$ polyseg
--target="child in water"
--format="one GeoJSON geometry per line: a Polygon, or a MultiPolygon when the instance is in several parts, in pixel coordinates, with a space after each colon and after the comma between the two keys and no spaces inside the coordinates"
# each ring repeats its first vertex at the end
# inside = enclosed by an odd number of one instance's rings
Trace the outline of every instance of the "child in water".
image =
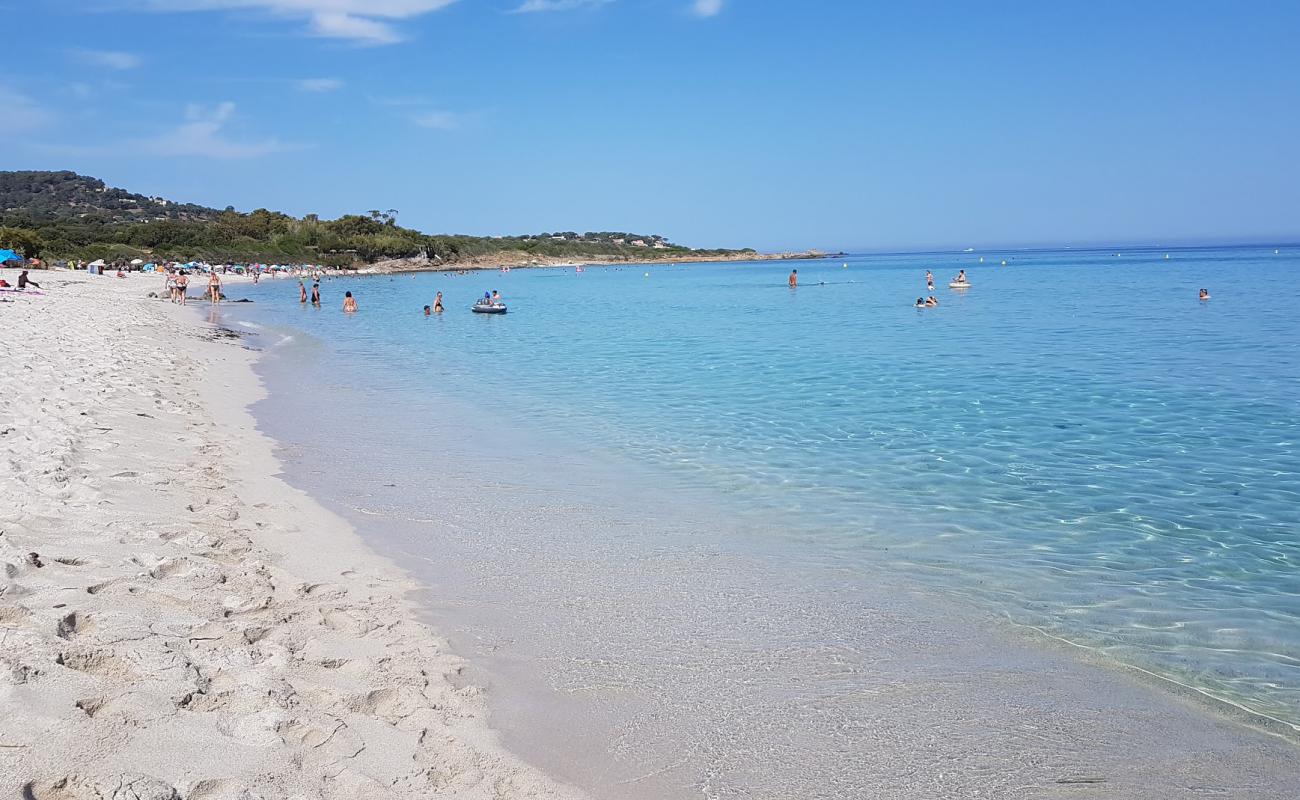
{"type": "Polygon", "coordinates": [[[358,308],[356,301],[351,292],[347,291],[345,294],[345,299],[343,305],[343,311],[349,313],[356,312],[358,308]]]}

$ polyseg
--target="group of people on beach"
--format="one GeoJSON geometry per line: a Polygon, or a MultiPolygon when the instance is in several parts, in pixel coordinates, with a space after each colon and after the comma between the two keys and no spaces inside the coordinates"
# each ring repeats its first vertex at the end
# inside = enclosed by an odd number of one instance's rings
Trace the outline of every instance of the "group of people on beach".
{"type": "MultiPolygon", "coordinates": [[[[171,302],[185,305],[188,297],[189,276],[187,270],[178,268],[165,270],[165,292],[171,302]]],[[[221,275],[214,271],[209,274],[206,295],[206,299],[215,304],[220,303],[224,297],[221,287],[221,275]]]]}

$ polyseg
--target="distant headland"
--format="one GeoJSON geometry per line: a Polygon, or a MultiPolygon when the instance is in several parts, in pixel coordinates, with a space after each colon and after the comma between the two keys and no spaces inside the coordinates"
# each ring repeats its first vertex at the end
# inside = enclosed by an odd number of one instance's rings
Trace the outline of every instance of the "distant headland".
{"type": "Polygon", "coordinates": [[[223,210],[138,194],[106,185],[102,180],[68,171],[0,171],[0,247],[11,247],[25,256],[46,259],[98,259],[124,263],[135,259],[279,264],[308,263],[373,272],[610,263],[647,263],[697,261],[736,261],[823,257],[819,252],[763,254],[753,249],[696,249],[675,244],[663,236],[608,231],[579,233],[572,231],[493,237],[426,233],[398,225],[396,209],[377,210],[326,220],[314,214],[297,217],[264,209],[241,213],[230,206],[223,210]]]}

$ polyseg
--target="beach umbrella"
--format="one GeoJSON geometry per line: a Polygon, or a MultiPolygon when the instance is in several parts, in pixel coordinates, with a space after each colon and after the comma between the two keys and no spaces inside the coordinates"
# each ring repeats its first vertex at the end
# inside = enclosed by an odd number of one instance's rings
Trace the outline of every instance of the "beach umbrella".
{"type": "Polygon", "coordinates": [[[138,258],[130,260],[130,265],[140,265],[144,263],[143,259],[138,258]]]}

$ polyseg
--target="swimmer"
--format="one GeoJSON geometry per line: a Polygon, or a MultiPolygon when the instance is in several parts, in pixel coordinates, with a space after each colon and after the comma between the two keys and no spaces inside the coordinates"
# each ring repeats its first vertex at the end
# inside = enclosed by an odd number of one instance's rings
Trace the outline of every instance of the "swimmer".
{"type": "Polygon", "coordinates": [[[442,313],[444,309],[442,301],[442,292],[438,291],[436,295],[433,307],[433,311],[436,313],[442,313]]]}
{"type": "Polygon", "coordinates": [[[358,308],[356,301],[351,292],[345,292],[345,297],[343,305],[343,311],[349,313],[356,312],[358,308]]]}
{"type": "Polygon", "coordinates": [[[428,304],[423,307],[423,314],[427,317],[431,315],[431,308],[428,304]]]}
{"type": "Polygon", "coordinates": [[[925,305],[927,307],[936,307],[939,305],[939,301],[932,295],[926,298],[925,305]]]}
{"type": "Polygon", "coordinates": [[[1210,295],[1207,289],[1203,288],[1199,290],[1199,299],[1203,301],[1210,299],[1210,295]]]}
{"type": "Polygon", "coordinates": [[[925,299],[918,297],[915,303],[915,308],[926,308],[926,303],[925,299]]]}
{"type": "Polygon", "coordinates": [[[798,284],[797,268],[789,275],[788,283],[791,288],[796,288],[798,284]]]}

